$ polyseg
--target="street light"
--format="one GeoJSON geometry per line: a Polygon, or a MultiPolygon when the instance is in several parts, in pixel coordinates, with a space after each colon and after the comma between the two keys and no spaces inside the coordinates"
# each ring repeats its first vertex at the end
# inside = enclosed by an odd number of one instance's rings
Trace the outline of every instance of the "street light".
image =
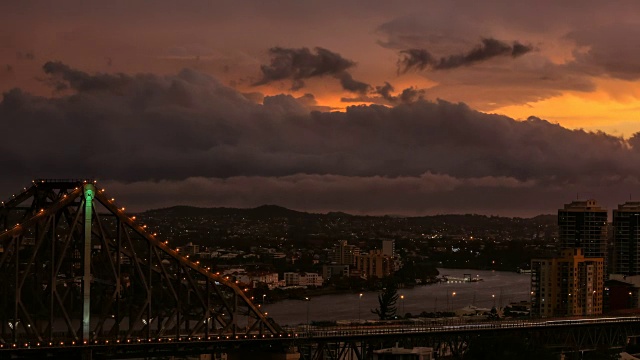
{"type": "Polygon", "coordinates": [[[404,317],[405,312],[404,299],[404,295],[400,295],[400,297],[402,305],[402,314],[400,314],[404,317]]]}
{"type": "Polygon", "coordinates": [[[262,295],[263,305],[265,304],[265,300],[266,294],[264,294],[262,295]]]}
{"type": "Polygon", "coordinates": [[[358,323],[360,323],[361,319],[361,301],[363,294],[361,293],[359,294],[358,309],[358,323]]]}

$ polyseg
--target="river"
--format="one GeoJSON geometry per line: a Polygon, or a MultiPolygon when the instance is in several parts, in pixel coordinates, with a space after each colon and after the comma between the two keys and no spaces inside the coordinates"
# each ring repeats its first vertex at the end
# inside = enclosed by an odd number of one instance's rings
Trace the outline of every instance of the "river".
{"type": "MultiPolygon", "coordinates": [[[[398,294],[403,295],[404,299],[399,299],[396,305],[398,314],[410,313],[415,315],[424,311],[431,312],[435,310],[441,311],[454,310],[470,305],[474,305],[479,307],[490,308],[494,305],[503,306],[513,302],[529,300],[530,288],[530,275],[510,272],[462,269],[438,269],[441,275],[448,275],[462,278],[465,273],[483,279],[483,281],[464,283],[443,283],[431,285],[419,286],[409,289],[398,289],[398,294]]],[[[378,307],[377,292],[363,292],[361,298],[358,293],[338,294],[312,297],[310,301],[292,300],[287,300],[265,305],[262,309],[280,325],[297,325],[308,321],[376,319],[378,315],[372,314],[370,310],[378,307]]]]}

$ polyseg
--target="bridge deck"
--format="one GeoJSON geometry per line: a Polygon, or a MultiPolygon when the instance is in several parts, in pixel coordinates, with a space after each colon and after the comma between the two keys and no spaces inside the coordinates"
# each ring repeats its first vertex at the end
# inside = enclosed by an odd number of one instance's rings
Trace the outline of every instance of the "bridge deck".
{"type": "Polygon", "coordinates": [[[325,340],[329,341],[342,339],[369,338],[404,335],[426,335],[454,333],[469,333],[487,331],[522,329],[549,329],[565,327],[587,326],[599,326],[621,324],[640,324],[640,317],[636,316],[627,317],[600,317],[576,319],[566,319],[558,318],[554,319],[518,320],[479,322],[467,322],[460,320],[452,320],[436,323],[425,319],[422,323],[404,324],[383,324],[321,327],[317,326],[300,326],[296,328],[283,328],[284,332],[278,334],[210,336],[146,338],[138,338],[123,340],[67,341],[49,342],[0,343],[0,354],[4,351],[55,348],[92,348],[97,349],[116,346],[170,346],[177,344],[205,345],[218,343],[227,345],[260,342],[287,342],[291,341],[302,342],[325,340]]]}

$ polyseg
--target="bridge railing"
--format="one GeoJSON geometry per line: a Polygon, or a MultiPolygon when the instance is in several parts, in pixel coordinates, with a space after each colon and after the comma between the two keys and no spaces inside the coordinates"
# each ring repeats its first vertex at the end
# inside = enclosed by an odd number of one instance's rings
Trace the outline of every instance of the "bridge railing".
{"type": "Polygon", "coordinates": [[[422,322],[381,324],[364,324],[329,326],[302,325],[295,327],[284,327],[283,329],[295,337],[302,338],[327,338],[332,337],[384,335],[411,333],[433,333],[479,331],[521,328],[533,328],[590,325],[621,323],[631,323],[640,322],[640,317],[636,316],[629,317],[610,317],[576,318],[569,319],[564,318],[509,320],[500,320],[477,322],[470,322],[459,319],[454,319],[441,322],[434,322],[426,320],[422,322]]]}

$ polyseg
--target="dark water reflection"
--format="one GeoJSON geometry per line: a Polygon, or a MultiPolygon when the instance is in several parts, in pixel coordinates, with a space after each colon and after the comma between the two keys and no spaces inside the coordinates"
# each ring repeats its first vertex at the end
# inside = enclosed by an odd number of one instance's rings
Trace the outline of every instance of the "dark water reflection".
{"type": "MultiPolygon", "coordinates": [[[[499,306],[518,301],[529,300],[530,286],[530,275],[520,274],[512,272],[486,271],[463,269],[438,269],[441,275],[448,275],[461,277],[465,274],[469,274],[473,277],[478,276],[484,280],[480,282],[417,286],[411,289],[399,289],[398,293],[404,296],[404,300],[398,300],[398,313],[407,313],[418,314],[423,311],[431,312],[435,310],[442,311],[458,309],[470,305],[481,307],[490,308],[494,305],[499,306]]],[[[376,319],[376,315],[372,314],[370,310],[378,307],[377,292],[364,292],[362,298],[356,293],[350,294],[328,295],[311,298],[311,301],[287,300],[264,306],[264,310],[280,325],[293,325],[307,322],[307,314],[310,321],[317,320],[376,319]]]]}

